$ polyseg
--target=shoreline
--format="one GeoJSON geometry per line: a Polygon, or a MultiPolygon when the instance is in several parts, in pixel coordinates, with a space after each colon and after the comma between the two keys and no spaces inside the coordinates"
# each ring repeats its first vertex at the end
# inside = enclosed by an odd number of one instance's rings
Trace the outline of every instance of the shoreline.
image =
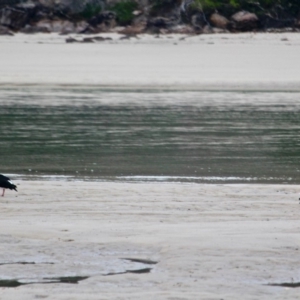
{"type": "Polygon", "coordinates": [[[36,83],[26,83],[0,82],[0,88],[8,89],[15,88],[26,88],[30,87],[40,89],[61,89],[68,88],[81,90],[80,89],[100,90],[109,92],[114,91],[118,92],[123,91],[128,92],[132,91],[137,92],[141,92],[145,91],[150,92],[218,92],[249,92],[256,93],[266,92],[279,93],[283,92],[288,93],[296,93],[300,92],[300,87],[298,82],[292,83],[268,83],[262,84],[258,82],[254,83],[243,82],[239,84],[224,83],[220,84],[214,84],[206,83],[194,85],[179,85],[181,84],[173,85],[174,84],[166,85],[136,85],[132,84],[124,85],[113,84],[109,85],[93,84],[86,84],[50,83],[44,83],[40,84],[36,83]]]}
{"type": "Polygon", "coordinates": [[[245,184],[254,185],[295,185],[299,184],[297,180],[290,177],[285,178],[267,177],[252,177],[230,176],[181,176],[179,175],[175,176],[161,175],[157,176],[153,175],[148,175],[140,176],[142,175],[120,176],[119,175],[113,176],[103,176],[73,175],[29,174],[16,174],[7,172],[4,173],[13,180],[32,181],[42,181],[49,182],[47,181],[60,182],[75,182],[82,183],[86,182],[101,183],[115,183],[152,184],[180,184],[213,185],[217,184],[226,185],[241,185],[245,184]]]}

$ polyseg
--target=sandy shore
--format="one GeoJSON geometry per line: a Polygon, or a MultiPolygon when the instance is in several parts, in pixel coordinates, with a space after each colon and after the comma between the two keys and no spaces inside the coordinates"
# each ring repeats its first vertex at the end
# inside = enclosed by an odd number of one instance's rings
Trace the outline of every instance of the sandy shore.
{"type": "Polygon", "coordinates": [[[1,279],[17,279],[21,282],[38,282],[13,288],[0,288],[0,299],[188,299],[299,299],[298,289],[267,285],[272,284],[300,282],[299,261],[300,242],[299,237],[299,220],[298,187],[289,185],[214,185],[162,183],[133,183],[40,181],[18,181],[19,193],[8,191],[5,197],[1,198],[0,243],[0,268],[1,279]],[[46,280],[67,276],[88,276],[77,284],[57,283],[42,283],[46,280]],[[151,272],[138,274],[123,272],[146,269],[151,272]],[[132,262],[123,258],[144,259],[151,262],[132,262]],[[107,276],[110,273],[122,273],[107,276]]]}
{"type": "MultiPolygon", "coordinates": [[[[260,90],[300,90],[300,62],[299,58],[300,40],[300,34],[296,33],[272,34],[261,34],[247,33],[245,34],[225,34],[188,36],[182,35],[169,35],[157,37],[148,35],[143,35],[126,40],[122,39],[119,34],[103,34],[94,36],[108,37],[112,40],[93,43],[82,43],[68,44],[64,41],[69,37],[55,34],[41,34],[31,35],[17,34],[12,37],[0,36],[0,46],[1,50],[0,61],[1,68],[0,77],[0,84],[4,85],[27,84],[46,84],[89,85],[113,87],[124,87],[170,88],[204,90],[208,89],[237,90],[241,89],[260,90]]],[[[80,41],[87,36],[71,36],[80,41]]]]}
{"type": "MultiPolygon", "coordinates": [[[[33,283],[12,288],[0,287],[0,300],[63,299],[169,299],[231,299],[300,299],[298,289],[267,284],[300,283],[299,260],[300,242],[299,235],[300,223],[298,197],[299,187],[291,185],[213,185],[166,183],[133,183],[54,181],[18,181],[19,193],[8,191],[0,204],[0,284],[5,285],[4,280],[11,280],[15,283],[33,283]],[[57,282],[78,276],[82,277],[78,284],[72,284],[57,282]]],[[[163,36],[159,38],[144,35],[137,39],[123,40],[117,35],[108,35],[112,40],[99,43],[66,44],[66,37],[53,34],[22,35],[18,34],[12,37],[0,37],[0,85],[84,85],[113,88],[161,88],[207,90],[300,90],[300,34],[249,34],[238,35],[163,36]]],[[[73,36],[80,40],[83,36],[73,36]]]]}

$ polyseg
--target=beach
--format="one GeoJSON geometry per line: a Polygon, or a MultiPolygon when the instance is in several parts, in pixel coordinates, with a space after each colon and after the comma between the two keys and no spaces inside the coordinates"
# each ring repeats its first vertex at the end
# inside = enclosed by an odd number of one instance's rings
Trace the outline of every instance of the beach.
{"type": "MultiPolygon", "coordinates": [[[[196,299],[250,299],[300,299],[297,287],[300,287],[299,256],[300,247],[299,184],[226,184],[186,182],[160,182],[101,180],[62,176],[49,176],[43,180],[38,175],[34,179],[28,175],[32,170],[26,165],[26,175],[11,177],[18,187],[18,192],[7,191],[0,201],[0,300],[59,299],[164,299],[173,300],[196,299]]],[[[40,105],[38,95],[43,86],[80,89],[100,88],[111,91],[134,90],[209,91],[222,92],[227,91],[300,92],[300,35],[295,33],[265,34],[246,33],[242,34],[140,36],[122,40],[118,34],[100,34],[112,39],[93,43],[66,43],[67,36],[52,34],[0,36],[0,85],[7,94],[16,87],[22,103],[15,97],[15,106],[25,110],[22,87],[36,86],[32,107],[60,108],[60,98],[54,93],[40,105]]],[[[84,35],[73,35],[74,40],[83,41],[84,35]]],[[[25,140],[30,123],[20,135],[25,140]]],[[[136,108],[139,99],[135,94],[132,100],[136,108]]],[[[103,102],[102,108],[113,104],[103,102]]],[[[281,181],[289,182],[287,174],[281,181]]],[[[90,168],[96,168],[91,160],[90,168]]],[[[6,108],[10,105],[3,100],[6,108]]]]}
{"type": "MultiPolygon", "coordinates": [[[[300,66],[298,55],[300,44],[300,35],[296,33],[269,34],[259,33],[203,35],[169,35],[163,36],[143,35],[123,40],[121,34],[106,34],[92,35],[95,37],[110,38],[110,40],[92,43],[66,43],[67,36],[55,34],[40,34],[32,35],[18,34],[14,36],[0,37],[1,53],[0,62],[1,68],[0,85],[61,85],[105,87],[113,89],[120,88],[129,88],[160,89],[165,88],[174,89],[201,90],[295,90],[299,91],[300,74],[299,70],[300,66]]],[[[72,38],[82,42],[85,35],[73,35],[72,38]]]]}
{"type": "Polygon", "coordinates": [[[21,282],[30,284],[13,288],[4,286],[0,290],[0,299],[154,299],[249,299],[299,299],[298,289],[270,284],[299,283],[298,257],[299,249],[299,220],[298,187],[291,185],[232,185],[157,183],[134,183],[51,181],[17,181],[19,192],[8,191],[1,201],[1,279],[17,279],[21,282]],[[87,277],[76,284],[66,283],[46,283],[49,279],[77,276],[87,277]],[[126,271],[144,269],[144,273],[131,273],[126,271]],[[123,259],[139,259],[143,262],[132,262],[123,259]]]}

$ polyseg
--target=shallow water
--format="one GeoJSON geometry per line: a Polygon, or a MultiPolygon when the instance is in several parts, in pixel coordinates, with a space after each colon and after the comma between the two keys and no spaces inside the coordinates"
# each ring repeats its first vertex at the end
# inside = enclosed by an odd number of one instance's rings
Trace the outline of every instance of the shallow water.
{"type": "Polygon", "coordinates": [[[38,178],[138,181],[157,181],[220,182],[299,183],[300,179],[300,100],[300,92],[249,92],[181,91],[113,90],[87,87],[0,87],[0,128],[1,172],[15,176],[38,178]]]}

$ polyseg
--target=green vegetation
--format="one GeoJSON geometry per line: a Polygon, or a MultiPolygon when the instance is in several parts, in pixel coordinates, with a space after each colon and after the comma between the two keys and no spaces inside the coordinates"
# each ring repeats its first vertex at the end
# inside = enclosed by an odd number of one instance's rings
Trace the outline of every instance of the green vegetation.
{"type": "Polygon", "coordinates": [[[80,17],[84,19],[89,19],[100,13],[102,9],[103,8],[99,5],[86,4],[85,8],[84,9],[80,14],[80,17]]]}
{"type": "Polygon", "coordinates": [[[150,14],[153,16],[165,13],[166,12],[171,11],[177,4],[178,6],[178,1],[174,0],[150,0],[149,2],[151,5],[151,10],[150,14]]]}
{"type": "Polygon", "coordinates": [[[138,6],[137,2],[130,0],[126,0],[128,1],[119,2],[114,5],[115,6],[110,7],[110,10],[115,12],[116,14],[116,18],[119,24],[122,25],[126,25],[130,24],[134,17],[133,12],[135,10],[139,7],[138,6]]]}

